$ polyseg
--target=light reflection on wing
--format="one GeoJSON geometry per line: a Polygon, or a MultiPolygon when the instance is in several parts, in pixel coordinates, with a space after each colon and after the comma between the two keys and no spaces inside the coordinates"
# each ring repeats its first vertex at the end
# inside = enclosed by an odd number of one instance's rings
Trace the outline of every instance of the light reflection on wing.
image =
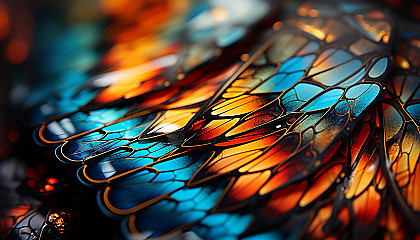
{"type": "MultiPolygon", "coordinates": [[[[386,12],[365,3],[333,2],[308,2],[301,5],[293,17],[272,27],[275,31],[243,65],[233,64],[216,74],[205,73],[206,78],[190,87],[185,86],[199,78],[194,71],[177,71],[176,80],[159,79],[151,65],[125,66],[118,70],[101,75],[91,83],[108,87],[80,111],[45,122],[39,132],[39,139],[46,143],[63,143],[57,150],[58,157],[65,162],[85,164],[78,171],[78,178],[87,185],[101,184],[104,188],[98,193],[100,207],[108,215],[126,215],[123,229],[126,234],[143,238],[170,237],[190,233],[206,239],[256,237],[360,238],[368,237],[379,228],[386,228],[386,236],[400,237],[408,227],[395,227],[404,222],[394,206],[401,206],[404,215],[416,226],[420,226],[417,178],[418,145],[420,114],[417,110],[419,49],[415,38],[406,43],[407,49],[397,58],[398,72],[386,86],[387,94],[382,102],[375,106],[384,95],[385,81],[394,62],[390,51],[395,43],[395,21],[386,12]],[[140,88],[133,88],[141,76],[134,73],[146,67],[152,71],[144,73],[145,79],[157,81],[150,84],[141,81],[140,88]],[[115,83],[113,74],[127,79],[115,83]],[[88,108],[109,102],[113,104],[91,109],[88,108]],[[166,87],[155,89],[155,82],[166,87]]],[[[245,35],[244,28],[234,27],[214,41],[220,47],[229,46],[245,35]]],[[[187,55],[184,68],[190,70],[202,63],[200,59],[190,59],[187,55]]],[[[216,20],[224,16],[222,10],[211,12],[216,20]]],[[[169,67],[175,58],[160,59],[169,67]]],[[[191,27],[198,22],[204,24],[200,19],[193,19],[191,27]]],[[[192,47],[194,54],[201,51],[192,47]]]]}

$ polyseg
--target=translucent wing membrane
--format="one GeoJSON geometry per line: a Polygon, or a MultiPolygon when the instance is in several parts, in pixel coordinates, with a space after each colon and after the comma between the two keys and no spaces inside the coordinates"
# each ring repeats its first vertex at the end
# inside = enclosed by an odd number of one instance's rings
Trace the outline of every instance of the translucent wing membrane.
{"type": "Polygon", "coordinates": [[[196,112],[198,107],[215,92],[230,74],[238,68],[235,64],[204,82],[193,87],[185,87],[175,88],[172,94],[165,91],[156,93],[155,98],[149,98],[142,102],[126,106],[104,108],[93,110],[79,111],[73,114],[63,116],[59,116],[41,125],[37,138],[42,143],[60,143],[83,135],[92,136],[92,132],[102,131],[102,133],[129,130],[129,125],[132,126],[131,133],[132,138],[136,136],[133,132],[143,129],[155,119],[159,114],[159,120],[156,119],[157,123],[156,129],[149,129],[149,131],[154,130],[155,133],[173,131],[184,126],[184,121],[189,118],[196,112]],[[170,121],[173,125],[168,125],[170,121]],[[142,128],[137,125],[142,125],[142,128]]]}
{"type": "Polygon", "coordinates": [[[333,197],[320,206],[306,233],[311,238],[324,238],[328,237],[339,238],[348,237],[366,238],[378,228],[380,220],[388,203],[388,198],[385,197],[386,189],[386,182],[380,162],[379,134],[377,109],[370,114],[361,122],[341,149],[341,153],[346,159],[340,181],[337,181],[336,191],[333,197]],[[343,231],[347,229],[350,231],[343,231]]]}
{"type": "MultiPolygon", "coordinates": [[[[214,161],[210,162],[211,166],[202,169],[216,173],[237,171],[242,174],[268,171],[270,178],[264,180],[258,193],[262,195],[304,178],[321,167],[329,149],[336,144],[341,137],[342,132],[350,131],[355,121],[362,113],[380,94],[383,87],[382,81],[388,68],[390,55],[381,44],[371,43],[377,45],[377,51],[359,54],[347,50],[346,46],[352,45],[351,36],[356,36],[357,29],[346,27],[343,36],[338,34],[334,35],[336,40],[327,43],[296,27],[311,17],[296,17],[288,19],[285,26],[262,47],[258,53],[237,72],[211,102],[203,113],[194,117],[203,121],[201,129],[186,133],[192,135],[183,143],[184,147],[200,146],[204,145],[227,146],[214,161]],[[258,139],[259,134],[264,137],[273,132],[278,133],[267,139],[258,139]],[[232,94],[238,87],[242,89],[238,96],[232,94]]],[[[320,15],[311,20],[315,22],[328,21],[320,15]]],[[[337,24],[344,24],[354,16],[350,14],[337,24]]],[[[355,37],[353,43],[359,42],[359,37],[355,37]]]]}
{"type": "Polygon", "coordinates": [[[393,238],[404,238],[413,237],[413,228],[418,227],[418,210],[416,210],[416,203],[418,196],[415,192],[416,166],[418,158],[417,150],[418,146],[416,135],[418,131],[416,126],[415,111],[409,112],[407,108],[416,104],[416,93],[418,89],[418,67],[419,49],[413,45],[418,40],[407,38],[400,46],[401,50],[397,56],[397,65],[394,76],[386,83],[387,93],[381,103],[367,116],[353,133],[348,150],[350,169],[343,185],[338,187],[337,194],[333,202],[322,207],[309,227],[311,237],[324,238],[328,236],[343,237],[341,229],[349,224],[354,227],[351,234],[358,237],[369,236],[378,228],[385,228],[384,235],[393,238]],[[336,225],[337,219],[341,226],[336,225]]]}
{"type": "MultiPolygon", "coordinates": [[[[105,62],[116,64],[115,68],[91,78],[78,94],[68,97],[83,98],[80,105],[67,111],[53,110],[67,104],[65,97],[52,105],[41,105],[33,111],[44,112],[37,138],[43,144],[59,144],[55,153],[62,162],[83,164],[76,174],[84,185],[99,186],[98,203],[102,211],[111,216],[124,216],[122,229],[125,236],[141,239],[151,238],[222,239],[268,239],[299,238],[318,239],[369,238],[381,228],[384,237],[395,238],[415,237],[414,229],[420,225],[420,174],[417,166],[420,153],[420,93],[420,39],[405,37],[395,61],[392,52],[396,41],[396,23],[392,14],[374,5],[344,1],[325,1],[305,2],[286,20],[272,25],[273,30],[252,54],[242,54],[241,46],[247,46],[252,27],[277,6],[269,2],[247,2],[197,1],[187,13],[174,7],[174,16],[162,16],[164,23],[183,21],[185,26],[170,30],[165,24],[159,25],[160,41],[151,53],[144,53],[144,59],[124,59],[119,49],[127,45],[121,39],[132,41],[157,30],[141,29],[141,23],[129,31],[117,31],[116,27],[125,26],[123,18],[117,18],[112,30],[117,32],[116,45],[105,55],[105,62]],[[235,11],[236,4],[246,4],[244,12],[235,11]],[[181,37],[185,45],[176,44],[181,37]],[[150,57],[154,51],[162,55],[150,57]],[[395,62],[397,67],[390,77],[395,62]]],[[[140,51],[137,45],[129,50],[140,51]]]]}
{"type": "Polygon", "coordinates": [[[417,44],[420,41],[416,38],[404,40],[397,58],[397,68],[395,76],[387,83],[388,93],[380,107],[383,119],[379,122],[383,128],[383,133],[382,148],[384,156],[383,163],[385,167],[385,172],[389,180],[390,188],[395,195],[396,201],[411,222],[418,226],[420,222],[419,214],[420,209],[418,204],[420,195],[417,192],[417,187],[419,175],[417,167],[420,153],[419,148],[419,109],[418,90],[420,82],[419,68],[420,50],[417,44]]]}
{"type": "MultiPolygon", "coordinates": [[[[234,67],[208,80],[199,87],[190,88],[191,93],[204,94],[199,88],[212,89],[212,94],[195,101],[186,93],[147,110],[122,109],[124,115],[111,114],[115,119],[83,133],[58,139],[54,142],[67,141],[56,150],[62,161],[86,163],[77,174],[84,184],[104,184],[105,188],[100,193],[100,206],[106,214],[131,215],[125,219],[125,231],[138,236],[154,238],[164,235],[191,234],[197,237],[210,238],[256,236],[270,226],[279,226],[290,218],[308,227],[274,231],[271,236],[296,236],[309,227],[313,236],[324,236],[328,231],[315,225],[304,224],[309,213],[301,210],[311,209],[315,223],[323,222],[331,231],[346,225],[350,220],[365,219],[353,227],[355,236],[367,236],[371,226],[377,226],[384,207],[380,194],[386,190],[375,185],[384,179],[379,167],[379,152],[359,147],[362,142],[373,138],[371,130],[358,129],[369,136],[359,141],[342,139],[353,129],[356,122],[372,104],[383,95],[384,81],[393,62],[389,49],[394,40],[393,20],[384,13],[368,5],[360,6],[356,15],[351,9],[352,4],[328,2],[324,3],[307,3],[299,7],[296,15],[291,17],[240,67],[234,67]],[[385,32],[363,28],[363,24],[382,24],[385,32]],[[349,152],[351,145],[357,145],[361,150],[354,153],[349,152]],[[338,215],[343,224],[331,224],[338,215]],[[341,201],[332,201],[333,195],[342,196],[341,201]],[[229,79],[223,86],[214,83],[229,79]],[[247,211],[252,206],[256,207],[254,212],[247,211]],[[311,28],[309,22],[315,23],[311,28]]],[[[365,120],[367,127],[374,127],[376,115],[365,120]]],[[[41,136],[49,136],[47,128],[41,129],[41,136]]]]}

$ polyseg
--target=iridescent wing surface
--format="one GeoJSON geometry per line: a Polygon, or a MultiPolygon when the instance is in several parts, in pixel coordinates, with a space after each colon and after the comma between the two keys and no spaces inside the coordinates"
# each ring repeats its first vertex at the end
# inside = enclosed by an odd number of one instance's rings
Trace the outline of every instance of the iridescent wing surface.
{"type": "MultiPolygon", "coordinates": [[[[276,31],[256,53],[233,74],[225,85],[177,130],[159,133],[156,129],[156,115],[150,114],[143,115],[130,127],[128,122],[122,121],[69,141],[57,149],[59,155],[88,164],[79,170],[79,178],[86,184],[105,184],[105,189],[101,192],[100,205],[107,214],[131,215],[127,220],[127,232],[152,237],[191,231],[203,238],[217,238],[223,236],[239,237],[259,232],[262,224],[253,224],[253,222],[279,223],[298,210],[311,206],[320,199],[328,199],[336,183],[344,180],[347,156],[342,152],[346,149],[345,136],[353,129],[358,118],[362,117],[368,108],[383,95],[384,81],[393,62],[392,56],[389,50],[395,38],[394,20],[385,13],[368,4],[322,3],[306,3],[299,7],[296,14],[284,23],[276,23],[273,27],[276,31]],[[245,210],[251,206],[259,206],[257,216],[245,210]],[[161,218],[153,218],[156,214],[165,218],[165,224],[157,224],[161,218]],[[271,212],[270,221],[263,219],[271,212]]],[[[169,121],[158,129],[172,129],[169,121]]]]}

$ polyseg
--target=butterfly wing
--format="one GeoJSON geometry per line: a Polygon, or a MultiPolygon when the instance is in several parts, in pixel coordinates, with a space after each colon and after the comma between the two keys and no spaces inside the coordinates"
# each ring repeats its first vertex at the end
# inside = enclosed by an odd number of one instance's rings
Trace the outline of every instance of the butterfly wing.
{"type": "Polygon", "coordinates": [[[418,38],[411,38],[404,41],[398,56],[396,75],[388,83],[388,94],[381,105],[382,121],[379,122],[383,128],[383,138],[381,147],[384,155],[383,164],[385,167],[385,173],[389,180],[390,189],[394,194],[397,204],[401,207],[402,211],[415,226],[419,226],[420,221],[418,200],[419,196],[416,192],[418,181],[418,161],[420,153],[418,148],[419,144],[419,132],[418,128],[419,120],[419,101],[417,97],[418,93],[419,79],[419,67],[420,51],[418,45],[419,41],[418,38]]]}
{"type": "MultiPolygon", "coordinates": [[[[379,227],[385,227],[387,236],[400,237],[413,235],[413,226],[417,226],[417,220],[415,206],[417,196],[413,193],[409,194],[409,184],[415,185],[415,168],[417,156],[416,149],[418,144],[416,136],[417,132],[412,126],[414,122],[415,111],[410,113],[406,108],[416,104],[415,95],[418,88],[418,76],[415,63],[418,59],[418,49],[409,43],[417,43],[416,38],[406,37],[400,47],[402,51],[397,55],[397,65],[394,76],[387,82],[386,87],[387,93],[382,101],[359,125],[352,134],[348,151],[350,167],[348,175],[342,185],[338,189],[334,202],[322,207],[311,224],[309,234],[313,234],[318,237],[326,237],[329,233],[340,237],[338,229],[343,229],[333,224],[339,222],[343,228],[350,223],[353,229],[352,234],[357,237],[369,236],[379,227]],[[409,220],[404,220],[403,213],[409,220]],[[412,166],[411,170],[408,166],[412,166]]],[[[408,30],[404,36],[413,36],[408,30]]]]}
{"type": "Polygon", "coordinates": [[[101,184],[105,186],[98,196],[101,209],[110,215],[130,215],[124,221],[124,231],[135,236],[148,237],[173,236],[177,234],[191,234],[209,238],[256,236],[291,219],[298,227],[263,233],[272,236],[297,236],[308,229],[311,236],[327,236],[330,232],[348,225],[349,221],[355,221],[352,234],[358,237],[369,235],[384,214],[387,199],[381,197],[385,192],[385,178],[381,168],[380,153],[377,149],[377,121],[381,115],[371,114],[365,118],[350,140],[345,139],[373,103],[382,97],[385,79],[393,63],[392,55],[389,50],[395,39],[395,24],[392,16],[370,5],[341,2],[307,2],[298,8],[296,14],[283,23],[273,25],[275,32],[238,70],[231,70],[228,81],[206,102],[210,96],[201,98],[199,89],[207,88],[213,91],[223,84],[212,84],[212,78],[207,83],[171,93],[171,88],[156,94],[158,101],[144,99],[138,106],[129,104],[128,98],[116,105],[105,105],[98,109],[86,109],[74,115],[55,119],[41,127],[40,140],[52,143],[65,142],[57,150],[58,156],[65,162],[86,163],[78,172],[80,180],[89,185],[101,184]],[[67,117],[79,126],[69,132],[69,125],[62,122],[67,117]],[[190,104],[189,93],[195,91],[199,100],[190,104]],[[54,131],[50,123],[58,123],[61,129],[54,131]],[[305,219],[313,219],[312,225],[305,219]],[[79,113],[79,120],[73,119],[79,113]],[[106,114],[110,119],[102,119],[106,114]],[[331,224],[338,219],[339,224],[331,224]]]}
{"type": "MultiPolygon", "coordinates": [[[[149,237],[156,237],[177,232],[188,232],[190,228],[201,236],[216,238],[223,235],[244,236],[248,232],[259,232],[250,227],[256,218],[245,210],[248,205],[258,206],[259,201],[269,202],[272,209],[281,208],[273,217],[281,222],[289,214],[313,204],[316,200],[328,197],[337,178],[342,179],[346,158],[338,158],[342,138],[341,131],[351,131],[355,121],[382,91],[383,81],[392,62],[387,44],[392,44],[393,32],[389,31],[380,37],[361,27],[357,15],[348,10],[351,5],[339,5],[340,12],[330,9],[325,12],[338,16],[348,16],[337,22],[346,28],[342,31],[330,32],[323,27],[331,15],[293,17],[246,62],[187,125],[186,140],[174,151],[168,152],[158,160],[116,179],[112,179],[102,194],[102,206],[110,213],[128,214],[135,213],[127,221],[127,231],[149,237]],[[156,211],[170,219],[156,228],[156,222],[150,218],[156,211]],[[147,185],[147,194],[136,196],[124,194],[147,185]],[[231,220],[240,222],[237,228],[227,228],[222,223],[231,220]],[[309,20],[324,23],[310,29],[304,27],[309,20]],[[180,171],[177,175],[170,167],[179,166],[180,171]],[[362,38],[351,38],[355,32],[361,33],[362,38]],[[373,48],[367,49],[363,47],[366,42],[373,48]],[[287,194],[295,199],[284,199],[287,194]],[[316,27],[324,34],[320,36],[316,27]]],[[[386,22],[391,29],[393,22],[384,13],[376,20],[369,19],[372,9],[365,5],[364,20],[386,22]]],[[[320,11],[329,6],[313,4],[313,9],[320,11]]],[[[330,21],[328,29],[334,29],[330,21]]]]}

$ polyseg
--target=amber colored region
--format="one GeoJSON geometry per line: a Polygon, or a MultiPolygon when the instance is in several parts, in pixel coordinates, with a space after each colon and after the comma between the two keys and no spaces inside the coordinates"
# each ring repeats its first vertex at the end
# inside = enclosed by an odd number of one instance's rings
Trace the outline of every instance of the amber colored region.
{"type": "MultiPolygon", "coordinates": [[[[339,239],[339,236],[331,236],[328,231],[324,231],[323,227],[326,225],[331,218],[333,209],[333,207],[332,203],[322,207],[317,213],[313,220],[311,222],[308,228],[307,233],[309,237],[309,239],[339,239]]],[[[338,213],[337,217],[342,224],[342,226],[344,226],[348,224],[350,220],[350,215],[349,211],[347,207],[342,207],[338,212],[338,213]]]]}
{"type": "MultiPolygon", "coordinates": [[[[294,163],[293,161],[289,161],[281,167],[281,171],[277,172],[260,190],[259,193],[260,195],[264,195],[277,189],[281,187],[285,184],[293,177],[302,172],[304,168],[306,165],[306,163],[300,162],[294,163]]],[[[301,195],[302,196],[303,192],[301,195]]]]}
{"type": "Polygon", "coordinates": [[[96,97],[95,101],[99,103],[105,103],[113,101],[122,98],[129,93],[130,97],[144,93],[149,91],[154,88],[156,83],[150,79],[156,76],[158,72],[154,71],[150,71],[152,72],[140,73],[129,78],[125,78],[125,79],[110,86],[104,90],[96,97]]]}
{"type": "Polygon", "coordinates": [[[241,146],[234,148],[225,150],[219,155],[211,162],[211,166],[209,167],[208,172],[213,173],[228,173],[234,171],[257,158],[261,154],[261,150],[251,150],[244,152],[235,152],[241,146]]]}
{"type": "Polygon", "coordinates": [[[230,131],[226,134],[227,137],[239,134],[253,128],[261,125],[275,118],[275,116],[271,114],[267,113],[269,109],[263,109],[265,110],[259,111],[257,113],[250,116],[248,118],[245,122],[243,122],[239,125],[230,131]],[[264,113],[266,112],[267,114],[264,113]]]}
{"type": "Polygon", "coordinates": [[[58,183],[58,180],[54,178],[47,178],[47,180],[46,180],[48,184],[54,184],[58,183]]]}
{"type": "Polygon", "coordinates": [[[359,160],[357,165],[352,172],[352,179],[349,183],[349,187],[345,190],[345,196],[349,199],[360,194],[370,185],[372,181],[375,176],[379,160],[377,154],[373,154],[371,157],[369,154],[363,153],[359,160]]]}
{"type": "Polygon", "coordinates": [[[65,217],[65,213],[61,211],[58,213],[52,213],[48,216],[48,220],[51,225],[56,229],[54,230],[60,231],[58,232],[62,233],[65,231],[67,223],[66,222],[64,218],[65,217]]]}
{"type": "Polygon", "coordinates": [[[323,226],[327,223],[331,216],[333,208],[332,204],[330,204],[320,209],[315,217],[311,222],[310,226],[308,228],[307,232],[313,240],[314,239],[324,239],[327,237],[331,237],[323,230],[323,226]]]}
{"type": "Polygon", "coordinates": [[[260,108],[264,105],[268,103],[269,100],[263,97],[257,96],[243,95],[236,98],[231,99],[218,103],[212,110],[212,115],[227,116],[233,116],[248,113],[256,110],[260,108]]]}
{"type": "MultiPolygon", "coordinates": [[[[221,73],[209,79],[196,87],[186,90],[180,93],[176,100],[166,105],[167,110],[168,109],[186,106],[195,104],[206,100],[213,96],[214,94],[224,81],[226,79],[230,77],[239,67],[239,65],[234,65],[221,73]]],[[[194,75],[190,73],[189,76],[194,75]]],[[[189,81],[184,81],[187,82],[189,81]]]]}
{"type": "Polygon", "coordinates": [[[15,217],[24,215],[26,213],[30,210],[30,206],[26,205],[20,205],[16,206],[7,210],[6,214],[10,216],[15,216],[15,217]]]}
{"type": "Polygon", "coordinates": [[[267,169],[275,166],[281,163],[291,156],[291,155],[298,145],[298,139],[296,135],[289,135],[281,140],[269,150],[267,151],[259,158],[240,169],[240,172],[251,171],[258,171],[267,169]]]}
{"type": "MultiPolygon", "coordinates": [[[[412,207],[414,211],[419,212],[420,210],[420,168],[416,167],[415,171],[412,173],[408,186],[405,187],[402,192],[406,199],[408,204],[412,207]]],[[[418,161],[411,165],[419,165],[418,161]]],[[[399,181],[398,184],[400,184],[399,181]]]]}
{"type": "Polygon", "coordinates": [[[226,149],[219,154],[210,164],[208,171],[212,173],[227,173],[238,169],[245,165],[250,164],[254,161],[258,160],[258,156],[262,153],[262,149],[268,147],[276,141],[278,137],[275,133],[274,135],[267,136],[247,143],[246,141],[242,142],[239,138],[237,142],[238,146],[226,149]]]}
{"type": "Polygon", "coordinates": [[[54,190],[54,186],[47,184],[48,185],[45,185],[44,189],[46,190],[44,191],[48,191],[46,192],[54,190]]]}
{"type": "Polygon", "coordinates": [[[219,85],[206,85],[197,89],[195,88],[188,91],[186,91],[180,94],[174,102],[167,105],[166,107],[167,109],[181,107],[195,104],[206,100],[213,96],[215,92],[214,88],[219,85]]]}
{"type": "Polygon", "coordinates": [[[114,40],[113,47],[108,51],[104,57],[104,62],[111,65],[117,65],[119,69],[125,69],[149,61],[149,60],[174,53],[179,49],[175,45],[177,39],[169,39],[160,35],[165,34],[171,29],[176,27],[174,24],[182,17],[184,12],[188,9],[188,1],[182,0],[152,0],[145,0],[141,1],[131,0],[123,0],[119,1],[111,0],[101,0],[101,7],[105,13],[113,16],[114,23],[108,27],[107,32],[110,37],[114,40]]]}
{"type": "Polygon", "coordinates": [[[359,155],[363,145],[367,140],[369,135],[370,129],[370,125],[368,124],[364,124],[359,132],[358,131],[357,137],[352,138],[352,141],[354,138],[354,142],[352,142],[351,155],[351,161],[350,166],[354,166],[353,165],[356,159],[359,155]]]}
{"type": "Polygon", "coordinates": [[[124,11],[127,7],[130,2],[130,0],[117,0],[119,1],[111,0],[101,0],[100,2],[102,10],[107,14],[111,15],[115,15],[120,13],[124,11]]]}
{"type": "Polygon", "coordinates": [[[234,118],[230,119],[226,119],[214,120],[209,123],[205,128],[197,134],[194,138],[196,138],[199,140],[208,140],[219,136],[225,132],[238,122],[239,118],[234,118]]]}
{"type": "Polygon", "coordinates": [[[228,197],[229,199],[233,199],[237,201],[241,201],[246,199],[256,194],[262,185],[267,181],[271,174],[269,170],[266,171],[257,173],[254,173],[240,176],[229,192],[228,197]]]}
{"type": "Polygon", "coordinates": [[[370,186],[366,191],[353,201],[353,209],[356,216],[356,221],[359,225],[366,226],[370,225],[378,215],[381,204],[381,197],[379,193],[377,192],[373,186],[370,186]]]}
{"type": "Polygon", "coordinates": [[[169,133],[177,130],[185,126],[188,122],[199,110],[199,108],[190,108],[192,109],[187,109],[169,110],[164,113],[159,119],[159,120],[155,125],[150,132],[154,132],[155,131],[163,133],[169,133]]]}
{"type": "Polygon", "coordinates": [[[270,199],[267,205],[268,211],[270,214],[275,216],[283,214],[289,211],[295,207],[305,191],[307,184],[306,180],[298,183],[293,184],[285,188],[275,192],[270,199]]]}
{"type": "MultiPolygon", "coordinates": [[[[123,0],[119,1],[111,0],[100,0],[101,7],[105,14],[111,15],[113,19],[113,23],[108,28],[106,32],[110,37],[113,44],[112,48],[108,50],[103,59],[104,64],[114,67],[112,71],[118,74],[120,70],[128,70],[142,66],[144,64],[152,64],[153,60],[176,53],[182,47],[175,36],[170,38],[165,35],[180,21],[185,11],[187,11],[189,2],[182,0],[161,0],[157,1],[145,0],[141,1],[131,0],[123,0]]],[[[140,70],[127,76],[122,72],[112,85],[102,91],[95,100],[98,103],[107,103],[122,98],[131,98],[157,89],[166,84],[168,80],[166,76],[160,76],[167,66],[158,66],[153,66],[151,71],[145,73],[140,70]]]]}
{"type": "Polygon", "coordinates": [[[320,170],[322,173],[319,177],[311,186],[302,198],[299,203],[300,206],[303,207],[311,203],[324,193],[334,182],[337,178],[342,169],[342,164],[338,165],[328,166],[328,167],[325,172],[320,170]]]}
{"type": "Polygon", "coordinates": [[[390,203],[387,207],[386,211],[382,218],[381,217],[380,225],[386,229],[384,239],[390,240],[393,239],[397,240],[402,239],[406,239],[405,234],[404,227],[408,227],[404,224],[404,219],[400,212],[396,208],[395,210],[394,204],[390,203]]]}

